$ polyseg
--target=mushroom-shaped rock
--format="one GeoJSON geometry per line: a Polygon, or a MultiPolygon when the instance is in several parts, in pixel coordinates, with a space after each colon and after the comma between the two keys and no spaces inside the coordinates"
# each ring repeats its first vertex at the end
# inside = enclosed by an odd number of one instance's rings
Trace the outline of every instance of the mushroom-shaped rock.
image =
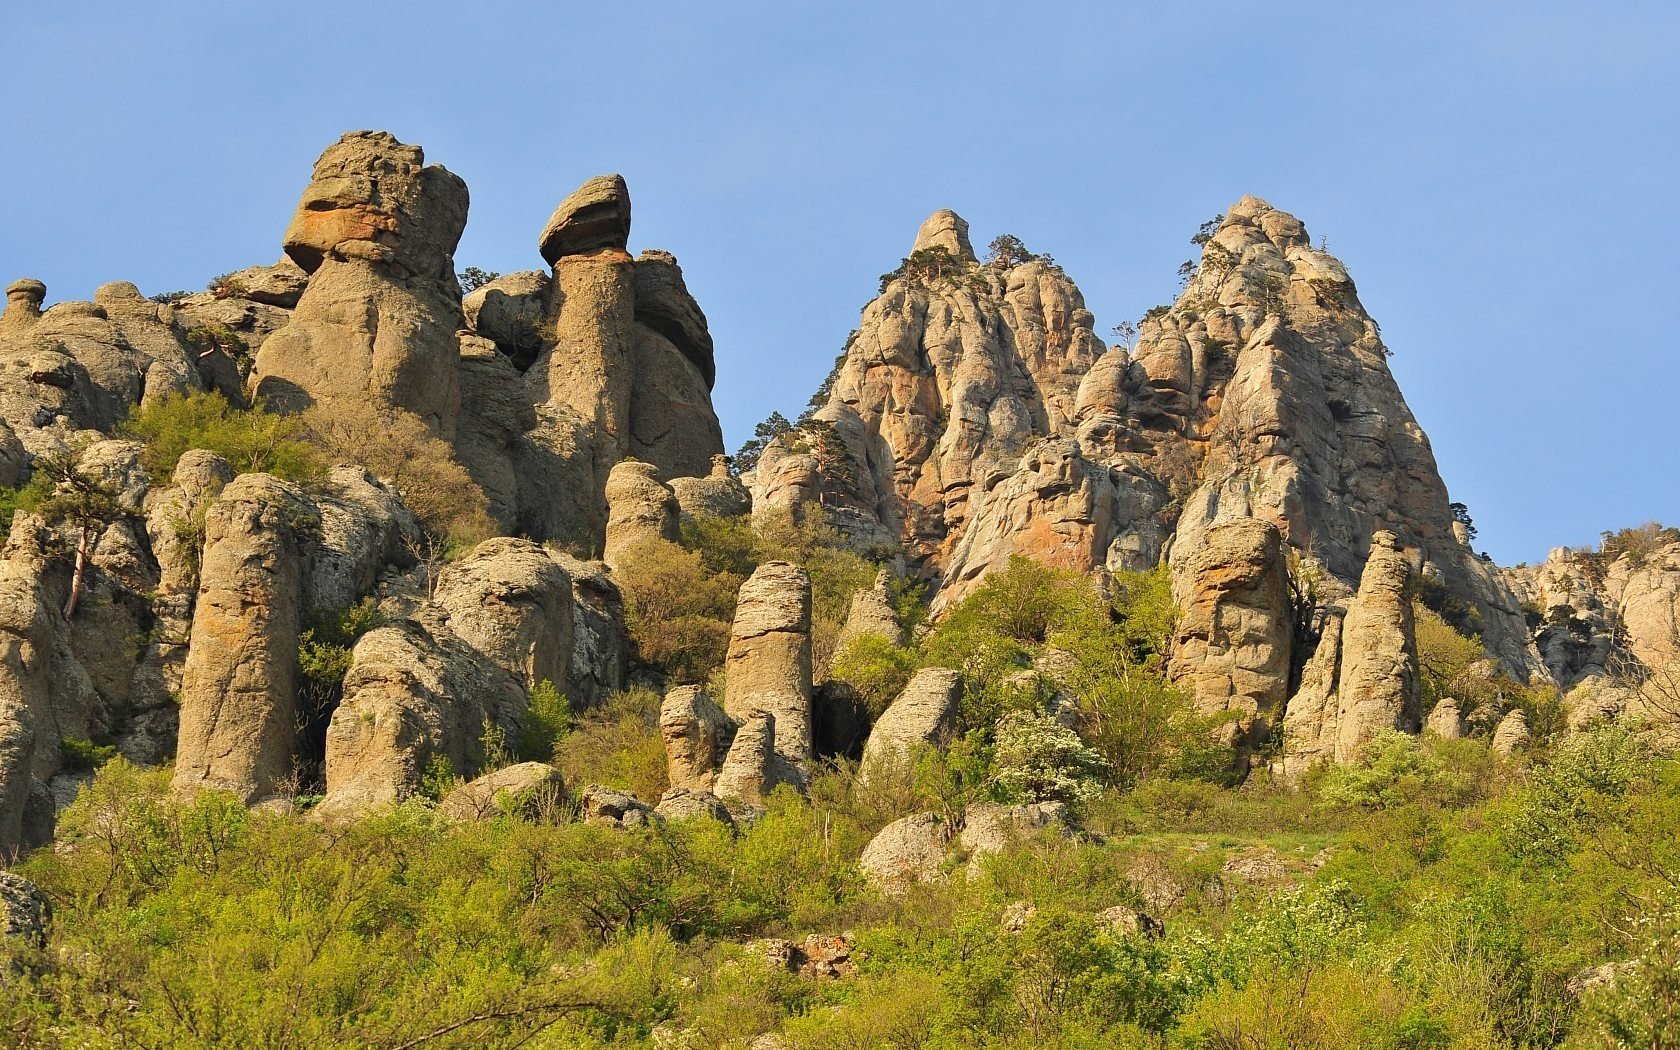
{"type": "Polygon", "coordinates": [[[559,771],[546,763],[528,762],[505,767],[458,786],[445,795],[439,805],[440,812],[451,819],[464,821],[488,819],[509,812],[533,812],[545,805],[559,801],[563,796],[563,780],[559,771]]]}
{"type": "Polygon", "coordinates": [[[919,228],[912,250],[913,252],[936,249],[941,249],[958,259],[971,262],[976,258],[969,237],[968,223],[954,211],[943,209],[932,214],[919,228]]]}
{"type": "Polygon", "coordinates": [[[622,250],[626,247],[631,223],[631,202],[627,186],[622,176],[612,173],[591,178],[561,202],[543,230],[539,240],[539,249],[544,260],[552,266],[562,257],[606,248],[622,250]]]}
{"type": "Polygon", "coordinates": [[[46,284],[34,278],[20,278],[6,287],[6,303],[4,313],[0,315],[0,324],[21,327],[35,322],[41,315],[41,305],[46,295],[46,284]]]}
{"type": "Polygon", "coordinates": [[[750,512],[753,498],[745,485],[730,472],[728,455],[718,454],[711,457],[710,470],[705,477],[674,477],[669,483],[684,519],[700,516],[728,518],[742,516],[750,512]]]}

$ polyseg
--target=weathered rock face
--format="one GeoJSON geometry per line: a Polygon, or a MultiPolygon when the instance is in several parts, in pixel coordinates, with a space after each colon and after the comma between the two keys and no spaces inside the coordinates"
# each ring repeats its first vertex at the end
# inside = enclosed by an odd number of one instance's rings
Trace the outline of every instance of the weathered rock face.
{"type": "Polygon", "coordinates": [[[719,454],[712,456],[708,474],[702,477],[677,477],[670,480],[669,484],[676,498],[684,520],[697,516],[721,517],[726,518],[743,516],[751,511],[751,492],[730,472],[728,456],[719,454]]]}
{"type": "Polygon", "coordinates": [[[564,787],[562,776],[553,766],[537,762],[524,762],[502,768],[452,789],[439,803],[439,811],[451,819],[464,821],[489,819],[508,812],[531,811],[544,804],[555,804],[563,799],[564,787]]]}
{"type": "Polygon", "coordinates": [[[1526,714],[1521,709],[1509,711],[1502,719],[1496,728],[1491,741],[1491,748],[1494,753],[1509,756],[1527,747],[1531,739],[1531,734],[1526,714]]]}
{"type": "MultiPolygon", "coordinates": [[[[297,649],[301,625],[308,615],[339,613],[372,589],[383,567],[401,561],[401,539],[415,525],[394,494],[358,468],[336,468],[324,478],[313,496],[268,474],[243,474],[212,494],[226,471],[215,460],[189,461],[189,473],[161,495],[156,510],[159,532],[176,529],[182,504],[204,514],[204,540],[197,567],[198,593],[192,608],[190,640],[181,674],[180,738],[174,784],[181,792],[207,787],[230,791],[251,802],[267,798],[290,776],[297,757],[297,649]]],[[[192,566],[182,551],[169,559],[171,588],[179,589],[192,566]]],[[[180,600],[165,603],[180,615],[180,600]]]]}
{"type": "Polygon", "coordinates": [[[626,183],[622,176],[614,174],[593,177],[561,202],[538,238],[542,258],[552,266],[563,256],[581,254],[604,249],[624,250],[631,226],[631,203],[626,183]]]}
{"type": "MultiPolygon", "coordinates": [[[[41,565],[22,558],[0,558],[0,851],[13,852],[23,844],[25,812],[46,750],[57,751],[57,740],[46,725],[49,702],[49,677],[53,647],[53,615],[41,586],[41,565]]],[[[45,772],[50,777],[54,767],[48,763],[45,772]]]]}
{"type": "Polygon", "coordinates": [[[812,756],[811,582],[806,570],[787,562],[773,561],[762,564],[740,588],[725,667],[727,679],[726,712],[741,723],[761,711],[775,716],[775,749],[794,762],[803,762],[812,756]]]}
{"type": "Polygon", "coordinates": [[[916,673],[899,696],[887,708],[873,727],[865,747],[861,768],[866,777],[882,774],[895,764],[908,760],[914,749],[920,746],[942,746],[950,741],[956,730],[957,710],[963,682],[958,672],[943,668],[924,668],[916,673]]]}
{"type": "Polygon", "coordinates": [[[93,302],[65,302],[41,311],[46,288],[42,282],[24,278],[9,286],[6,312],[0,316],[0,417],[16,447],[0,451],[0,459],[8,463],[3,472],[19,480],[28,456],[64,452],[81,441],[98,437],[84,431],[109,432],[135,405],[167,395],[203,389],[205,384],[196,355],[191,351],[170,307],[148,301],[128,282],[101,285],[93,302]]]}
{"type": "Polygon", "coordinates": [[[652,464],[634,460],[625,460],[613,467],[605,491],[609,512],[602,560],[615,567],[626,554],[650,540],[677,541],[679,534],[679,507],[673,491],[657,479],[658,468],[652,464]]]}
{"type": "Polygon", "coordinates": [[[1542,564],[1504,570],[1514,590],[1540,615],[1534,631],[1535,643],[1553,680],[1567,691],[1570,724],[1578,728],[1600,718],[1629,713],[1645,721],[1668,722],[1680,711],[1680,545],[1656,527],[1646,526],[1637,550],[1611,554],[1555,548],[1542,564]]]}
{"type": "Polygon", "coordinates": [[[1214,525],[1252,517],[1275,523],[1285,543],[1328,572],[1330,584],[1351,592],[1363,572],[1371,532],[1392,530],[1412,560],[1480,613],[1490,648],[1519,677],[1538,670],[1515,598],[1501,579],[1459,539],[1430,448],[1387,369],[1387,352],[1340,262],[1311,246],[1301,222],[1255,198],[1243,198],[1223,217],[1185,291],[1173,306],[1149,314],[1135,348],[1102,346],[1075,287],[1058,268],[1041,261],[973,263],[956,217],[941,213],[925,223],[917,248],[943,248],[953,260],[944,274],[908,266],[868,308],[833,377],[832,393],[815,418],[832,426],[832,440],[772,443],[751,478],[756,508],[821,503],[860,537],[903,539],[915,570],[938,583],[941,608],[1014,552],[1079,569],[1147,568],[1170,549],[1174,566],[1189,566],[1214,525]]]}
{"type": "Polygon", "coordinates": [[[1378,730],[1389,729],[1417,733],[1420,725],[1415,627],[1408,585],[1411,569],[1392,533],[1379,532],[1371,540],[1371,549],[1358,592],[1341,617],[1329,611],[1320,640],[1303,673],[1301,686],[1285,710],[1283,768],[1291,777],[1321,762],[1348,763],[1378,730]]]}
{"type": "Polygon", "coordinates": [[[1445,739],[1461,739],[1466,733],[1465,717],[1459,703],[1454,697],[1445,697],[1438,701],[1425,720],[1424,731],[1445,739]]]}
{"type": "Polygon", "coordinates": [[[836,645],[841,648],[863,636],[874,636],[895,645],[903,645],[904,635],[893,606],[890,589],[892,578],[891,570],[881,569],[869,589],[857,592],[854,596],[836,645]]]}
{"type": "Polygon", "coordinates": [[[1183,614],[1174,640],[1170,675],[1203,713],[1235,712],[1240,719],[1232,725],[1239,740],[1252,741],[1266,730],[1266,716],[1281,707],[1289,691],[1294,623],[1287,564],[1281,535],[1275,526],[1259,519],[1243,518],[1222,523],[1209,530],[1203,543],[1176,568],[1177,600],[1183,614]]]}
{"type": "Polygon", "coordinates": [[[325,760],[327,796],[316,811],[322,821],[342,821],[418,793],[430,762],[439,757],[460,773],[473,770],[479,762],[475,750],[487,724],[507,732],[515,728],[528,700],[520,680],[455,635],[436,605],[422,604],[409,617],[371,631],[357,641],[343,686],[344,694],[327,730],[325,760]]]}
{"type": "Polygon", "coordinates": [[[0,871],[0,938],[16,938],[34,949],[45,949],[52,912],[50,901],[40,889],[28,880],[11,872],[0,871]]]}
{"type": "Polygon", "coordinates": [[[527,693],[545,680],[562,689],[566,683],[573,646],[573,597],[571,576],[538,543],[504,536],[484,541],[439,573],[432,600],[447,614],[450,630],[521,683],[527,693]]]}
{"type": "Polygon", "coordinates": [[[453,252],[466,222],[468,194],[463,181],[439,165],[425,165],[421,148],[402,144],[386,132],[349,132],[321,155],[284,239],[285,253],[310,277],[287,325],[265,340],[256,356],[253,378],[256,392],[281,408],[366,400],[412,412],[445,441],[455,438],[461,399],[459,349],[455,334],[462,321],[460,294],[453,270],[453,252]]]}
{"type": "Polygon", "coordinates": [[[297,644],[304,602],[307,547],[322,525],[320,513],[300,490],[269,475],[250,474],[229,483],[206,516],[199,592],[183,679],[179,751],[173,784],[183,792],[205,787],[230,791],[249,802],[273,795],[291,770],[294,748],[297,644]]]}

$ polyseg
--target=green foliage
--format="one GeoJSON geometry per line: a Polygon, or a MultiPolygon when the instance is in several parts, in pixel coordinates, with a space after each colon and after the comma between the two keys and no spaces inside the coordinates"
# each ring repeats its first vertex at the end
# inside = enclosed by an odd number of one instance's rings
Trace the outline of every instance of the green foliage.
{"type": "Polygon", "coordinates": [[[988,244],[986,263],[1007,267],[1012,267],[1036,260],[1041,257],[1028,250],[1020,238],[1012,234],[1004,233],[996,237],[988,244]]]}
{"type": "Polygon", "coordinates": [[[912,284],[927,287],[938,281],[952,281],[967,269],[969,264],[965,260],[953,255],[944,246],[936,246],[914,250],[909,256],[903,259],[896,269],[880,276],[879,291],[885,293],[889,285],[903,278],[912,284]]]}
{"type": "Polygon", "coordinates": [[[54,483],[46,472],[36,472],[26,484],[13,488],[0,488],[0,540],[9,537],[13,520],[17,511],[35,512],[42,502],[52,494],[54,483]]]}
{"type": "Polygon", "coordinates": [[[1219,213],[1199,226],[1198,231],[1191,239],[1191,243],[1199,247],[1203,247],[1207,245],[1218,231],[1225,218],[1224,213],[1219,213]]]}
{"type": "Polygon", "coordinates": [[[1382,730],[1365,744],[1354,762],[1329,767],[1318,782],[1318,793],[1323,804],[1368,809],[1383,809],[1430,797],[1445,802],[1466,797],[1472,786],[1434,750],[1432,741],[1391,730],[1382,730]]]}
{"type": "Polygon", "coordinates": [[[919,666],[919,656],[916,650],[896,645],[878,634],[864,634],[852,640],[837,651],[829,667],[829,677],[847,683],[864,702],[873,717],[878,717],[903,690],[919,666]]]}
{"type": "Polygon", "coordinates": [[[223,273],[214,277],[208,282],[206,289],[218,300],[245,295],[249,289],[232,273],[223,273]]]}
{"type": "Polygon", "coordinates": [[[528,706],[520,726],[517,751],[519,757],[525,761],[550,761],[554,756],[556,747],[572,728],[573,718],[569,699],[550,681],[544,678],[531,692],[528,706]]]}
{"type": "Polygon", "coordinates": [[[1097,752],[1086,746],[1075,732],[1052,717],[1024,712],[1011,712],[998,722],[991,783],[1001,799],[1010,802],[1063,802],[1077,807],[1097,796],[1105,763],[1097,752]]]}
{"type": "Polygon", "coordinates": [[[172,305],[181,301],[188,297],[191,293],[185,290],[176,290],[160,293],[156,293],[148,297],[149,301],[163,305],[172,305]]]}
{"type": "Polygon", "coordinates": [[[113,745],[99,745],[87,739],[75,738],[63,738],[60,742],[61,757],[65,768],[75,771],[96,770],[117,755],[118,749],[113,745]]]}
{"type": "Polygon", "coordinates": [[[742,574],[708,569],[703,554],[657,538],[644,541],[621,557],[615,577],[625,599],[626,623],[639,660],[681,683],[704,683],[708,675],[722,664],[727,646],[737,591],[744,578],[742,574]]]}
{"type": "Polygon", "coordinates": [[[662,697],[651,690],[634,688],[613,695],[601,704],[582,713],[554,748],[554,758],[568,785],[580,788],[592,784],[601,784],[629,792],[652,804],[668,787],[665,749],[657,721],[662,697]]]}
{"type": "Polygon", "coordinates": [[[731,467],[737,474],[754,471],[763,452],[771,443],[792,431],[794,425],[778,411],[772,411],[771,415],[755,426],[754,437],[743,444],[732,458],[731,467]]]}
{"type": "Polygon", "coordinates": [[[290,481],[308,481],[322,472],[318,455],[304,440],[304,426],[298,418],[269,413],[260,403],[251,409],[234,408],[220,393],[211,391],[165,396],[136,407],[119,429],[123,435],[144,444],[141,460],[158,478],[170,478],[180,457],[189,450],[204,449],[224,457],[238,473],[267,472],[290,481]]]}
{"type": "Polygon", "coordinates": [[[1673,890],[1645,902],[1627,934],[1632,957],[1611,980],[1588,995],[1587,1024],[1607,1047],[1650,1048],[1680,1046],[1680,904],[1673,890]]]}
{"type": "Polygon", "coordinates": [[[1410,580],[1414,597],[1461,634],[1471,637],[1480,638],[1483,632],[1480,611],[1451,592],[1444,583],[1433,577],[1415,573],[1410,580]]]}
{"type": "Polygon", "coordinates": [[[496,271],[488,271],[475,266],[469,266],[456,275],[463,295],[468,294],[500,278],[502,274],[496,271]]]}

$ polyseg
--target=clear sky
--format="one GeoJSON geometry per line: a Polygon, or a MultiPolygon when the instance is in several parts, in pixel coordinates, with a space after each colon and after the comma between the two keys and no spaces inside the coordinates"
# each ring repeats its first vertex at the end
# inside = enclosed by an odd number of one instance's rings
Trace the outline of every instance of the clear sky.
{"type": "Polygon", "coordinates": [[[212,274],[276,259],[281,234],[318,152],[347,129],[386,128],[467,179],[474,200],[457,263],[504,271],[540,267],[535,238],[554,204],[591,174],[622,172],[634,199],[632,247],[674,250],[710,320],[719,351],[716,403],[732,449],[770,409],[796,412],[826,372],[881,273],[894,267],[928,212],[950,206],[970,220],[977,245],[1006,230],[1059,260],[1082,288],[1102,332],[1171,297],[1195,227],[1247,192],[1295,213],[1347,263],[1394,353],[1392,364],[1455,498],[1469,504],[1488,552],[1507,565],[1652,517],[1680,523],[1680,351],[1673,336],[1680,281],[1670,210],[1680,189],[1680,5],[1668,2],[989,2],[454,2],[400,0],[61,0],[11,6],[0,17],[0,91],[9,111],[0,160],[0,280],[40,276],[53,300],[88,297],[100,282],[130,279],[147,292],[201,287],[212,274]]]}

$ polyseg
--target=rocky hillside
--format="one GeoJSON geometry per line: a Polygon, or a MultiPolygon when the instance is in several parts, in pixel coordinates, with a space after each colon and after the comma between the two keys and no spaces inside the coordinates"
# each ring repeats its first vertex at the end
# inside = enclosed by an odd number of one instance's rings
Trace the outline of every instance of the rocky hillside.
{"type": "MultiPolygon", "coordinates": [[[[743,477],[731,471],[709,395],[717,373],[707,319],[668,252],[628,253],[632,203],[623,178],[595,177],[563,200],[536,239],[544,268],[482,279],[464,296],[452,255],[469,213],[464,182],[385,132],[352,132],[327,148],[306,178],[276,263],[214,278],[205,292],[143,296],[131,283],[104,284],[91,302],[46,303],[41,281],[12,282],[0,326],[0,485],[14,510],[0,568],[0,849],[42,844],[97,762],[115,751],[141,765],[167,764],[183,798],[214,788],[251,805],[308,806],[313,819],[338,823],[502,765],[509,749],[546,761],[561,714],[619,703],[627,683],[656,690],[667,800],[578,791],[579,805],[621,822],[763,804],[779,784],[803,791],[824,759],[900,760],[973,733],[990,741],[1020,696],[1067,732],[1097,733],[1085,697],[1109,682],[1032,630],[1008,641],[1008,667],[973,667],[956,611],[1021,556],[1108,594],[1100,620],[1117,620],[1130,575],[1166,567],[1177,616],[1146,662],[1168,698],[1184,697],[1243,773],[1258,754],[1282,777],[1355,759],[1378,732],[1460,724],[1468,699],[1439,696],[1420,641],[1440,616],[1493,657],[1481,680],[1567,687],[1576,724],[1653,704],[1673,647],[1680,550],[1665,532],[1635,550],[1556,555],[1543,566],[1502,572],[1475,554],[1349,275],[1290,215],[1246,197],[1196,237],[1204,251],[1176,303],[1149,311],[1132,343],[1106,344],[1069,275],[1008,237],[982,262],[960,216],[935,213],[869,305],[810,415],[769,439],[743,477]],[[904,603],[903,575],[931,585],[932,636],[904,603]],[[686,663],[655,657],[686,645],[686,663]]],[[[1477,728],[1521,713],[1496,684],[1477,728]]]]}

